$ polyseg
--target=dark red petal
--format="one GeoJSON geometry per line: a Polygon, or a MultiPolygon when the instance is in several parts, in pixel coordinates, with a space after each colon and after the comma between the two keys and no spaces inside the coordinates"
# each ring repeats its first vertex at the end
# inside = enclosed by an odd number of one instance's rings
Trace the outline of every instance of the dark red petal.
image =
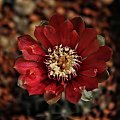
{"type": "Polygon", "coordinates": [[[26,86],[26,88],[29,93],[29,95],[34,95],[43,94],[45,92],[45,88],[50,82],[51,81],[48,80],[44,81],[38,84],[38,82],[36,85],[32,86],[26,86]]]}
{"type": "Polygon", "coordinates": [[[30,72],[26,74],[25,83],[23,83],[30,86],[34,86],[34,84],[37,84],[44,80],[48,78],[47,71],[45,71],[41,68],[32,68],[34,69],[30,70],[30,72]]]}
{"type": "Polygon", "coordinates": [[[106,70],[101,73],[97,75],[98,81],[99,83],[103,82],[109,78],[109,72],[106,70]]]}
{"type": "Polygon", "coordinates": [[[110,47],[106,46],[101,46],[95,56],[96,57],[101,60],[107,61],[106,62],[110,60],[112,56],[112,49],[110,47]]]}
{"type": "Polygon", "coordinates": [[[96,40],[97,33],[96,33],[95,29],[91,28],[86,28],[83,32],[83,33],[80,39],[78,46],[76,50],[78,53],[79,54],[89,46],[93,43],[94,40],[96,40]]]}
{"type": "Polygon", "coordinates": [[[32,74],[30,75],[20,75],[20,77],[18,79],[18,86],[19,86],[24,89],[29,88],[34,88],[35,87],[39,84],[41,83],[39,82],[45,81],[43,80],[47,79],[47,74],[34,75],[32,74]]]}
{"type": "Polygon", "coordinates": [[[90,77],[95,77],[97,74],[97,69],[91,68],[89,69],[87,69],[79,71],[79,74],[82,75],[90,77]]]}
{"type": "Polygon", "coordinates": [[[37,85],[36,87],[30,88],[31,87],[27,88],[27,90],[30,96],[31,95],[39,95],[44,93],[44,90],[45,86],[37,85]]]}
{"type": "Polygon", "coordinates": [[[53,82],[46,87],[45,90],[47,92],[51,92],[52,94],[56,94],[57,95],[63,92],[64,90],[64,89],[63,85],[59,84],[58,86],[56,83],[56,81],[53,82]]]}
{"type": "MultiPolygon", "coordinates": [[[[27,50],[27,48],[31,49],[31,54],[36,54],[44,56],[46,54],[43,49],[42,49],[40,45],[38,45],[38,43],[33,39],[32,38],[32,37],[28,35],[25,35],[18,38],[18,46],[21,51],[24,50],[28,51],[27,50]]],[[[30,51],[29,52],[30,54],[30,51]]]]}
{"type": "Polygon", "coordinates": [[[80,100],[81,96],[81,92],[80,91],[76,91],[73,86],[71,82],[68,82],[65,88],[65,96],[68,101],[75,104],[80,100]]]}
{"type": "MultiPolygon", "coordinates": [[[[48,78],[47,74],[40,74],[40,76],[36,75],[38,76],[32,75],[25,75],[25,78],[21,81],[23,81],[23,86],[27,89],[29,89],[34,88],[40,84],[44,83],[44,80],[45,82],[48,78]]],[[[45,85],[45,87],[46,87],[46,86],[45,85]]]]}
{"type": "Polygon", "coordinates": [[[47,79],[47,77],[45,78],[43,78],[41,74],[41,78],[39,77],[41,79],[33,78],[35,79],[30,79],[28,76],[25,80],[27,81],[24,82],[24,86],[25,85],[29,87],[35,87],[36,86],[46,79],[47,79]]]}
{"type": "Polygon", "coordinates": [[[46,25],[44,29],[44,33],[46,37],[50,42],[53,46],[59,45],[60,43],[60,39],[58,35],[57,34],[57,33],[53,27],[49,25],[46,25]]]}
{"type": "Polygon", "coordinates": [[[30,46],[32,50],[33,54],[42,55],[40,56],[45,56],[46,54],[44,50],[37,44],[33,44],[35,45],[30,46]]]}
{"type": "Polygon", "coordinates": [[[79,87],[78,83],[75,79],[71,81],[74,89],[77,93],[78,92],[82,93],[82,92],[79,88],[79,87]]]}
{"type": "Polygon", "coordinates": [[[98,81],[96,77],[92,77],[82,76],[82,75],[76,78],[76,79],[78,83],[79,87],[84,87],[84,85],[86,90],[90,90],[90,91],[94,89],[98,88],[98,81]]]}
{"type": "Polygon", "coordinates": [[[61,94],[64,90],[64,86],[62,85],[58,85],[56,89],[56,95],[61,94]]]}
{"type": "Polygon", "coordinates": [[[49,21],[49,25],[53,26],[57,32],[61,29],[60,28],[61,25],[65,20],[64,16],[59,14],[56,14],[52,16],[49,21]]]}
{"type": "Polygon", "coordinates": [[[81,69],[85,69],[84,70],[89,68],[93,68],[98,70],[97,74],[98,73],[99,74],[106,70],[107,69],[106,62],[107,61],[111,58],[112,54],[112,51],[109,47],[105,46],[100,46],[99,50],[95,53],[90,56],[84,60],[83,60],[81,65],[81,69]]]}
{"type": "Polygon", "coordinates": [[[89,68],[97,69],[97,74],[99,74],[105,70],[107,69],[106,62],[102,61],[97,61],[95,62],[91,62],[84,64],[86,63],[82,63],[81,67],[81,71],[84,70],[91,69],[89,68]]]}
{"type": "Polygon", "coordinates": [[[42,56],[38,55],[32,53],[31,48],[27,48],[23,50],[22,51],[23,55],[25,60],[31,60],[39,62],[44,60],[44,58],[42,56]]]}
{"type": "Polygon", "coordinates": [[[19,37],[18,38],[18,46],[20,50],[22,50],[26,47],[32,46],[33,45],[38,43],[29,35],[23,35],[19,37]]]}
{"type": "Polygon", "coordinates": [[[56,82],[54,80],[52,83],[48,85],[45,89],[46,92],[52,92],[50,93],[55,94],[57,86],[56,87],[56,82]]]}
{"type": "Polygon", "coordinates": [[[44,97],[47,103],[50,104],[56,103],[61,97],[62,93],[64,89],[64,87],[60,84],[58,84],[57,86],[56,81],[54,81],[50,83],[45,89],[44,97]]]}
{"type": "Polygon", "coordinates": [[[73,30],[70,35],[70,46],[73,50],[74,49],[78,42],[80,38],[79,37],[78,33],[74,30],[73,30]]]}
{"type": "Polygon", "coordinates": [[[19,58],[16,62],[14,67],[18,72],[22,74],[26,74],[27,71],[36,67],[38,67],[38,64],[35,62],[28,61],[23,59],[24,58],[19,58]]]}
{"type": "Polygon", "coordinates": [[[81,36],[81,35],[85,29],[85,24],[82,18],[80,17],[76,17],[71,20],[71,21],[74,27],[74,28],[80,36],[81,36]]]}
{"type": "Polygon", "coordinates": [[[35,36],[37,40],[41,42],[41,43],[46,49],[51,48],[52,48],[52,44],[50,42],[45,36],[43,32],[44,26],[36,26],[34,33],[35,36]]]}
{"type": "Polygon", "coordinates": [[[84,58],[94,53],[98,50],[100,46],[98,40],[94,40],[93,43],[92,43],[82,52],[80,54],[81,57],[84,58]]]}
{"type": "Polygon", "coordinates": [[[68,20],[66,20],[61,26],[61,32],[60,30],[61,34],[60,33],[61,37],[60,35],[61,39],[61,42],[63,46],[68,46],[68,45],[70,42],[70,33],[72,32],[73,28],[73,27],[72,23],[68,20]]]}
{"type": "Polygon", "coordinates": [[[94,63],[100,61],[106,61],[106,62],[110,59],[112,55],[112,51],[111,48],[110,48],[106,46],[100,46],[99,50],[95,53],[93,54],[83,61],[84,64],[94,63]]]}

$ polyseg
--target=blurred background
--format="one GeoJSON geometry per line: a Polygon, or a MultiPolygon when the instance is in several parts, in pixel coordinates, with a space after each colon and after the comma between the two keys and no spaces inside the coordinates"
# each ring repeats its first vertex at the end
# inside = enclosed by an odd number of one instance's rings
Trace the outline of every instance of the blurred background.
{"type": "Polygon", "coordinates": [[[120,9],[120,0],[0,0],[0,120],[120,120],[120,60],[120,9]],[[111,61],[107,62],[109,69],[110,75],[109,79],[100,85],[100,91],[98,96],[97,94],[93,101],[88,102],[84,102],[80,101],[77,105],[67,102],[64,98],[57,103],[53,105],[49,105],[44,101],[43,97],[39,95],[33,96],[28,96],[27,91],[23,90],[17,86],[17,79],[19,75],[13,68],[16,57],[20,54],[17,48],[16,38],[22,34],[27,33],[33,36],[33,33],[35,26],[40,24],[40,20],[47,20],[55,13],[59,13],[64,15],[69,18],[72,18],[76,16],[82,16],[86,23],[86,26],[90,27],[94,27],[98,33],[105,37],[107,45],[113,48],[113,57],[111,61]]]}

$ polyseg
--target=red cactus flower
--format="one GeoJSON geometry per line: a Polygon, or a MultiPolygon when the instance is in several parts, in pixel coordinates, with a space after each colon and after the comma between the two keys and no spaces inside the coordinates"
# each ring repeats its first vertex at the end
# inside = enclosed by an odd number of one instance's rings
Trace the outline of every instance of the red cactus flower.
{"type": "Polygon", "coordinates": [[[105,46],[101,46],[97,38],[97,34],[94,28],[85,28],[85,25],[81,17],[76,17],[70,20],[65,20],[64,16],[57,14],[52,16],[47,25],[37,26],[35,30],[34,34],[37,40],[34,40],[31,36],[27,35],[23,35],[18,38],[18,48],[22,51],[23,57],[18,59],[15,64],[15,69],[21,74],[18,80],[18,84],[29,92],[29,95],[43,94],[46,101],[51,104],[57,102],[61,97],[63,92],[65,91],[65,97],[69,102],[76,103],[80,100],[82,93],[83,88],[89,91],[96,89],[98,86],[99,78],[107,69],[106,63],[111,57],[112,51],[109,47],[105,46]]]}

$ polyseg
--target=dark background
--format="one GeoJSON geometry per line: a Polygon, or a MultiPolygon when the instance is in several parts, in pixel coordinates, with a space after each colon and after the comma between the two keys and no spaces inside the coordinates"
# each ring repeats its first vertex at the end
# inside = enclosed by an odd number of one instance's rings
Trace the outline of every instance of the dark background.
{"type": "Polygon", "coordinates": [[[120,120],[120,60],[120,9],[120,0],[0,0],[0,120],[120,120]],[[86,23],[86,26],[90,27],[94,27],[98,33],[104,36],[106,40],[106,44],[113,49],[113,58],[107,64],[109,68],[110,75],[109,79],[100,85],[100,92],[93,101],[87,102],[80,102],[76,105],[72,104],[68,102],[64,99],[60,100],[59,102],[53,105],[49,105],[44,101],[43,97],[39,95],[33,96],[28,96],[27,91],[23,90],[17,86],[17,79],[19,75],[13,68],[16,57],[20,54],[17,48],[16,38],[23,33],[29,33],[32,37],[35,26],[40,24],[40,20],[47,20],[55,13],[59,13],[64,15],[69,18],[72,18],[76,16],[82,16],[86,23]]]}

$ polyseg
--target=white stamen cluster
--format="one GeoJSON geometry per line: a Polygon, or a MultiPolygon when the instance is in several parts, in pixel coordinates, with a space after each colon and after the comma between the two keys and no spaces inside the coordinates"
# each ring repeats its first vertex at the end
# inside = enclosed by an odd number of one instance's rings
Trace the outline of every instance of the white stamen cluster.
{"type": "Polygon", "coordinates": [[[78,60],[78,56],[79,57],[76,53],[75,50],[73,50],[69,47],[68,46],[64,47],[63,48],[61,44],[60,46],[55,46],[53,49],[53,51],[50,47],[48,50],[48,54],[47,56],[48,58],[45,63],[47,65],[48,69],[48,76],[51,78],[64,81],[66,80],[70,80],[71,78],[72,77],[78,76],[77,75],[76,70],[76,68],[77,70],[80,65],[78,64],[82,62],[78,60]]]}

